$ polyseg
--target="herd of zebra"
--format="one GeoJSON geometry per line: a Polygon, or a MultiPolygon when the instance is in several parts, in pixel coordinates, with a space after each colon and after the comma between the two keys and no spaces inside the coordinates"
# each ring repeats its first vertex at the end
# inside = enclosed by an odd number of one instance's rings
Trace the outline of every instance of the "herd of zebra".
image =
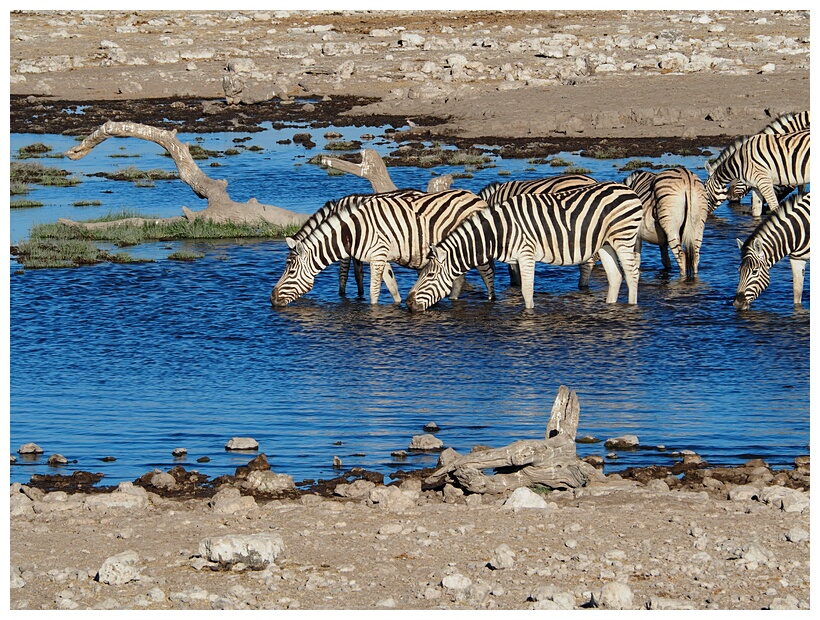
{"type": "Polygon", "coordinates": [[[405,300],[410,311],[424,311],[447,295],[458,299],[467,270],[478,268],[491,300],[495,298],[494,280],[495,260],[509,264],[511,285],[520,287],[526,309],[533,307],[535,262],[580,266],[579,287],[587,287],[593,266],[600,260],[608,281],[607,303],[616,303],[624,278],[628,289],[628,303],[636,305],[642,242],[659,245],[664,268],[671,269],[669,249],[677,262],[681,278],[696,278],[706,217],[726,200],[736,200],[752,190],[752,216],[761,218],[764,201],[770,211],[744,243],[738,240],[741,250],[740,279],[733,306],[746,310],[769,284],[769,268],[788,255],[793,271],[794,305],[801,304],[805,263],[809,258],[810,194],[805,190],[810,181],[810,117],[808,111],[782,115],[755,134],[734,141],[706,166],[709,175],[705,183],[681,166],[657,172],[637,171],[618,182],[600,182],[584,174],[566,174],[525,181],[494,182],[475,194],[461,188],[432,193],[409,189],[377,194],[353,194],[328,203],[313,215],[294,236],[285,239],[290,249],[283,274],[269,296],[273,306],[284,306],[311,290],[316,275],[333,263],[340,262],[339,294],[343,296],[352,259],[360,297],[364,292],[361,263],[370,263],[370,301],[377,304],[382,279],[397,304],[401,299],[390,262],[418,270],[418,279],[405,300]]]}

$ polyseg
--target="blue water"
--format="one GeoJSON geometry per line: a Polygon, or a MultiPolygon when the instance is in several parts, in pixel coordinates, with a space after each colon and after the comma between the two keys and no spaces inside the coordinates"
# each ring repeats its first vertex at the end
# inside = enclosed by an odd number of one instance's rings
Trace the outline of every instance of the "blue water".
{"type": "MultiPolygon", "coordinates": [[[[148,470],[180,464],[213,477],[231,472],[252,457],[223,450],[231,436],[255,437],[274,469],[300,480],[334,477],[333,456],[338,454],[345,468],[359,466],[385,473],[435,465],[436,454],[409,454],[405,460],[391,457],[433,420],[445,445],[466,453],[475,444],[500,446],[519,439],[542,437],[556,391],[562,383],[577,391],[581,406],[579,434],[605,438],[634,433],[647,448],[607,460],[607,473],[632,466],[673,463],[672,450],[693,449],[713,465],[733,465],[760,456],[776,467],[790,466],[794,457],[809,452],[809,276],[806,280],[803,310],[792,307],[788,260],[772,269],[772,284],[746,313],[732,308],[739,256],[735,243],[755,228],[750,216],[723,205],[706,225],[699,280],[685,283],[662,271],[657,247],[644,245],[638,307],[626,306],[624,285],[619,305],[605,305],[607,282],[599,266],[588,291],[577,290],[578,269],[538,265],[534,311],[527,313],[502,268],[497,275],[498,302],[486,302],[478,274],[468,276],[476,288],[457,302],[444,301],[420,316],[392,304],[384,287],[377,307],[355,297],[352,274],[346,299],[339,299],[337,266],[320,274],[312,291],[283,310],[271,309],[268,298],[288,253],[284,241],[146,244],[126,251],[156,258],[155,263],[25,271],[10,260],[10,452],[33,440],[45,450],[43,457],[11,466],[11,481],[27,482],[33,473],[70,473],[77,469],[105,473],[104,485],[137,478],[148,470]],[[206,254],[193,264],[164,260],[165,255],[182,247],[206,254]],[[44,460],[55,452],[77,462],[61,468],[48,468],[44,460]],[[188,448],[186,460],[170,456],[176,447],[188,448]],[[649,449],[663,443],[667,452],[649,449]]],[[[324,130],[312,131],[317,149],[275,143],[292,129],[251,135],[264,150],[218,159],[221,168],[202,167],[211,177],[228,179],[234,200],[257,199],[310,214],[330,198],[370,190],[367,181],[349,176],[332,176],[305,161],[322,148],[324,130]]],[[[84,176],[77,188],[35,189],[29,197],[47,203],[46,207],[11,212],[10,240],[25,239],[32,224],[64,217],[83,219],[126,208],[158,216],[178,215],[182,204],[198,210],[205,207],[181,181],[157,182],[153,189],[84,176]],[[72,207],[76,200],[103,200],[102,207],[72,207]]],[[[131,138],[107,141],[82,161],[42,160],[81,174],[130,166],[173,169],[158,147],[131,138]],[[140,158],[109,158],[116,151],[140,154],[140,158]]],[[[520,161],[498,161],[496,165],[453,184],[476,192],[490,181],[544,176],[561,170],[520,161]]],[[[623,180],[622,161],[596,161],[565,153],[560,156],[589,168],[599,180],[623,180]]],[[[426,187],[430,169],[390,168],[397,186],[426,187]]],[[[12,135],[11,154],[23,145],[41,141],[61,151],[75,144],[70,137],[12,135]]],[[[217,151],[233,146],[234,134],[206,135],[200,144],[217,151]]],[[[682,163],[702,176],[702,157],[668,157],[652,160],[667,165],[682,163]]],[[[404,297],[414,281],[416,272],[394,269],[404,297]]],[[[609,453],[601,444],[578,445],[580,455],[609,453]]],[[[339,129],[349,139],[379,128],[339,129]]],[[[368,145],[386,153],[391,145],[379,139],[368,145]]],[[[438,166],[437,174],[463,170],[438,166]]]]}

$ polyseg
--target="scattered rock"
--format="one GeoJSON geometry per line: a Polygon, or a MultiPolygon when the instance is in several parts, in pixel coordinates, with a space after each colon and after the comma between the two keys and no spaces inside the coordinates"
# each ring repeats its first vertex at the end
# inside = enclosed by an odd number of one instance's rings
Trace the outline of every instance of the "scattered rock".
{"type": "Polygon", "coordinates": [[[47,465],[51,467],[55,467],[64,465],[68,464],[68,460],[62,455],[58,454],[54,454],[49,457],[47,461],[47,465]]]}
{"type": "Polygon", "coordinates": [[[256,507],[256,502],[254,498],[249,496],[242,496],[240,490],[234,487],[228,487],[221,490],[215,494],[207,504],[217,513],[224,514],[231,514],[237,512],[251,509],[256,507]]]}
{"type": "Polygon", "coordinates": [[[633,598],[633,594],[631,588],[625,583],[612,581],[604,584],[599,590],[593,591],[590,603],[594,607],[604,609],[617,610],[634,609],[633,598]]]}
{"type": "Polygon", "coordinates": [[[292,476],[285,474],[278,474],[268,470],[254,470],[249,473],[246,479],[242,483],[242,487],[248,489],[263,493],[278,493],[284,491],[295,489],[295,484],[292,476]]]}
{"type": "Polygon", "coordinates": [[[507,508],[538,508],[542,509],[549,508],[549,504],[539,495],[526,487],[519,487],[513,491],[509,497],[504,502],[503,506],[507,508]]]}
{"type": "Polygon", "coordinates": [[[110,585],[122,585],[132,581],[140,580],[140,573],[137,564],[139,560],[138,554],[133,551],[126,551],[117,555],[107,558],[99,570],[96,577],[97,581],[110,585]]]}
{"type": "Polygon", "coordinates": [[[607,449],[620,450],[627,450],[635,448],[639,445],[639,440],[637,436],[633,435],[625,435],[618,437],[607,439],[604,444],[607,449]]]}
{"type": "Polygon", "coordinates": [[[229,451],[248,450],[257,450],[259,446],[257,441],[255,439],[247,437],[232,437],[224,448],[229,451]]]}
{"type": "Polygon", "coordinates": [[[437,432],[441,430],[440,428],[435,422],[431,421],[424,426],[423,429],[426,433],[433,433],[437,432]]]}
{"type": "Polygon", "coordinates": [[[413,436],[408,451],[438,451],[444,449],[444,445],[441,440],[430,434],[421,435],[413,436]]]}
{"type": "Polygon", "coordinates": [[[341,497],[354,498],[359,498],[367,496],[376,485],[372,482],[367,480],[360,479],[348,484],[338,484],[335,488],[333,493],[341,497]]]}
{"type": "Polygon", "coordinates": [[[504,569],[513,567],[515,563],[515,554],[507,544],[503,544],[496,548],[490,560],[487,565],[490,569],[497,570],[504,569]]]}
{"type": "Polygon", "coordinates": [[[18,454],[40,454],[45,453],[43,449],[35,443],[27,443],[20,446],[18,450],[18,454]]]}
{"type": "Polygon", "coordinates": [[[233,564],[242,563],[253,569],[261,569],[272,563],[284,553],[284,544],[282,539],[279,535],[266,533],[265,534],[231,535],[205,538],[201,541],[199,547],[199,554],[210,561],[222,564],[233,564]]]}
{"type": "Polygon", "coordinates": [[[186,456],[188,452],[186,448],[181,447],[177,447],[179,448],[175,448],[172,452],[172,456],[176,458],[178,458],[186,456]]]}

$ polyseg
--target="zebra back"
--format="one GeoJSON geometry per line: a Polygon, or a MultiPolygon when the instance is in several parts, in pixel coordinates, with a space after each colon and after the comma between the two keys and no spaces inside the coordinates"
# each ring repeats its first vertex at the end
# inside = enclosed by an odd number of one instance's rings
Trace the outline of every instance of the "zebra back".
{"type": "Polygon", "coordinates": [[[795,195],[786,200],[763,220],[741,246],[741,255],[744,260],[751,255],[755,255],[763,265],[770,267],[786,256],[802,260],[810,260],[810,193],[802,195],[795,195]]]}
{"type": "Polygon", "coordinates": [[[759,133],[780,134],[793,133],[810,129],[810,110],[800,112],[795,112],[784,114],[776,118],[762,129],[759,133]]]}
{"type": "Polygon", "coordinates": [[[624,179],[623,184],[633,190],[638,196],[645,207],[653,203],[652,196],[652,190],[656,175],[652,172],[643,170],[638,170],[630,174],[624,179]]]}
{"type": "Polygon", "coordinates": [[[326,202],[324,206],[315,212],[292,237],[296,241],[300,241],[306,238],[312,232],[326,219],[335,213],[346,212],[357,208],[375,196],[391,197],[398,196],[403,196],[410,197],[417,194],[423,194],[419,191],[414,189],[403,189],[379,194],[350,194],[338,199],[326,202]]]}
{"type": "Polygon", "coordinates": [[[479,196],[490,206],[500,204],[514,196],[527,193],[554,193],[596,183],[594,179],[586,175],[578,174],[565,174],[525,181],[492,182],[480,191],[479,196]]]}

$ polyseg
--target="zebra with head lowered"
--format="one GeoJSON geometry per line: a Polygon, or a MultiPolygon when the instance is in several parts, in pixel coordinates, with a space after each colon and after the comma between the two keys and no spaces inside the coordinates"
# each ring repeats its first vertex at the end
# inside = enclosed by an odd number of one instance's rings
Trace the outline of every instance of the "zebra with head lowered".
{"type": "MultiPolygon", "coordinates": [[[[710,214],[728,197],[727,185],[734,180],[739,180],[759,194],[772,209],[778,204],[774,186],[779,185],[797,186],[810,183],[810,130],[785,134],[757,134],[739,139],[725,148],[714,162],[706,162],[706,168],[709,176],[705,184],[710,214]]],[[[756,211],[753,204],[753,217],[760,217],[762,210],[762,204],[756,211]]]]}
{"type": "MultiPolygon", "coordinates": [[[[793,133],[810,129],[810,110],[801,112],[784,114],[776,118],[757,133],[768,134],[782,134],[793,133]]],[[[735,179],[730,183],[727,198],[730,203],[739,202],[744,195],[750,191],[750,187],[741,180],[735,179]]],[[[795,187],[776,185],[774,189],[778,203],[794,190],[795,187]]],[[[757,192],[752,192],[752,213],[762,213],[762,202],[757,192]]],[[[799,187],[800,193],[805,193],[805,184],[799,187]]],[[[770,210],[776,206],[769,205],[770,210]]]]}
{"type": "MultiPolygon", "coordinates": [[[[383,271],[388,262],[395,262],[403,266],[420,269],[427,260],[424,249],[447,234],[465,218],[477,211],[486,208],[486,203],[468,190],[450,190],[431,194],[419,192],[417,196],[398,192],[371,195],[348,208],[338,209],[327,217],[309,234],[300,241],[289,241],[291,251],[287,259],[285,271],[272,290],[271,303],[275,306],[283,306],[308,292],[312,287],[316,275],[330,264],[348,256],[371,264],[370,302],[377,304],[383,271]]],[[[490,298],[494,297],[492,265],[481,264],[479,270],[487,286],[490,298]]],[[[397,304],[401,299],[397,290],[392,297],[397,304]]]]}
{"type": "MultiPolygon", "coordinates": [[[[333,201],[328,201],[322,208],[315,212],[287,242],[289,247],[293,248],[292,242],[300,241],[306,237],[318,227],[320,223],[330,215],[340,210],[358,206],[375,194],[352,194],[333,201]]],[[[354,272],[359,297],[364,296],[363,273],[362,262],[348,256],[339,261],[340,268],[339,275],[339,295],[343,298],[346,294],[346,288],[351,262],[353,262],[354,272]]],[[[383,273],[383,278],[388,289],[394,296],[398,295],[398,288],[391,267],[387,265],[383,273]]],[[[407,189],[389,193],[393,196],[399,195],[411,197],[423,193],[413,189],[407,189]]]]}
{"type": "MultiPolygon", "coordinates": [[[[597,183],[594,178],[581,174],[563,174],[529,180],[515,180],[502,183],[494,182],[487,185],[479,192],[479,196],[490,206],[498,205],[514,196],[526,194],[554,193],[597,183]]],[[[517,264],[511,263],[508,268],[511,286],[521,287],[520,273],[517,264]]],[[[582,266],[582,279],[584,273],[582,266]]]]}
{"type": "Polygon", "coordinates": [[[708,211],[708,206],[703,182],[689,170],[679,167],[664,170],[656,174],[648,171],[636,171],[627,176],[623,183],[635,191],[643,203],[643,223],[636,251],[640,253],[642,240],[659,246],[663,266],[667,270],[672,269],[668,253],[670,248],[678,264],[681,278],[697,276],[701,245],[708,211]]]}
{"type": "Polygon", "coordinates": [[[768,215],[748,238],[745,242],[737,241],[741,251],[741,263],[739,271],[739,284],[733,304],[739,310],[746,310],[755,299],[768,287],[770,279],[769,272],[772,266],[788,255],[790,260],[793,278],[794,305],[801,305],[806,261],[810,260],[810,194],[792,196],[768,215]]]}
{"type": "Polygon", "coordinates": [[[423,311],[441,299],[457,276],[475,266],[497,260],[518,264],[521,271],[522,293],[526,308],[532,308],[535,264],[541,262],[558,265],[577,265],[586,261],[598,251],[609,281],[607,303],[615,303],[623,277],[618,266],[620,260],[627,283],[629,304],[637,303],[640,256],[634,253],[642,219],[642,205],[637,195],[624,185],[616,183],[597,183],[589,186],[554,194],[522,194],[472,215],[439,243],[430,248],[429,259],[407,297],[408,308],[412,311],[423,311]]]}

